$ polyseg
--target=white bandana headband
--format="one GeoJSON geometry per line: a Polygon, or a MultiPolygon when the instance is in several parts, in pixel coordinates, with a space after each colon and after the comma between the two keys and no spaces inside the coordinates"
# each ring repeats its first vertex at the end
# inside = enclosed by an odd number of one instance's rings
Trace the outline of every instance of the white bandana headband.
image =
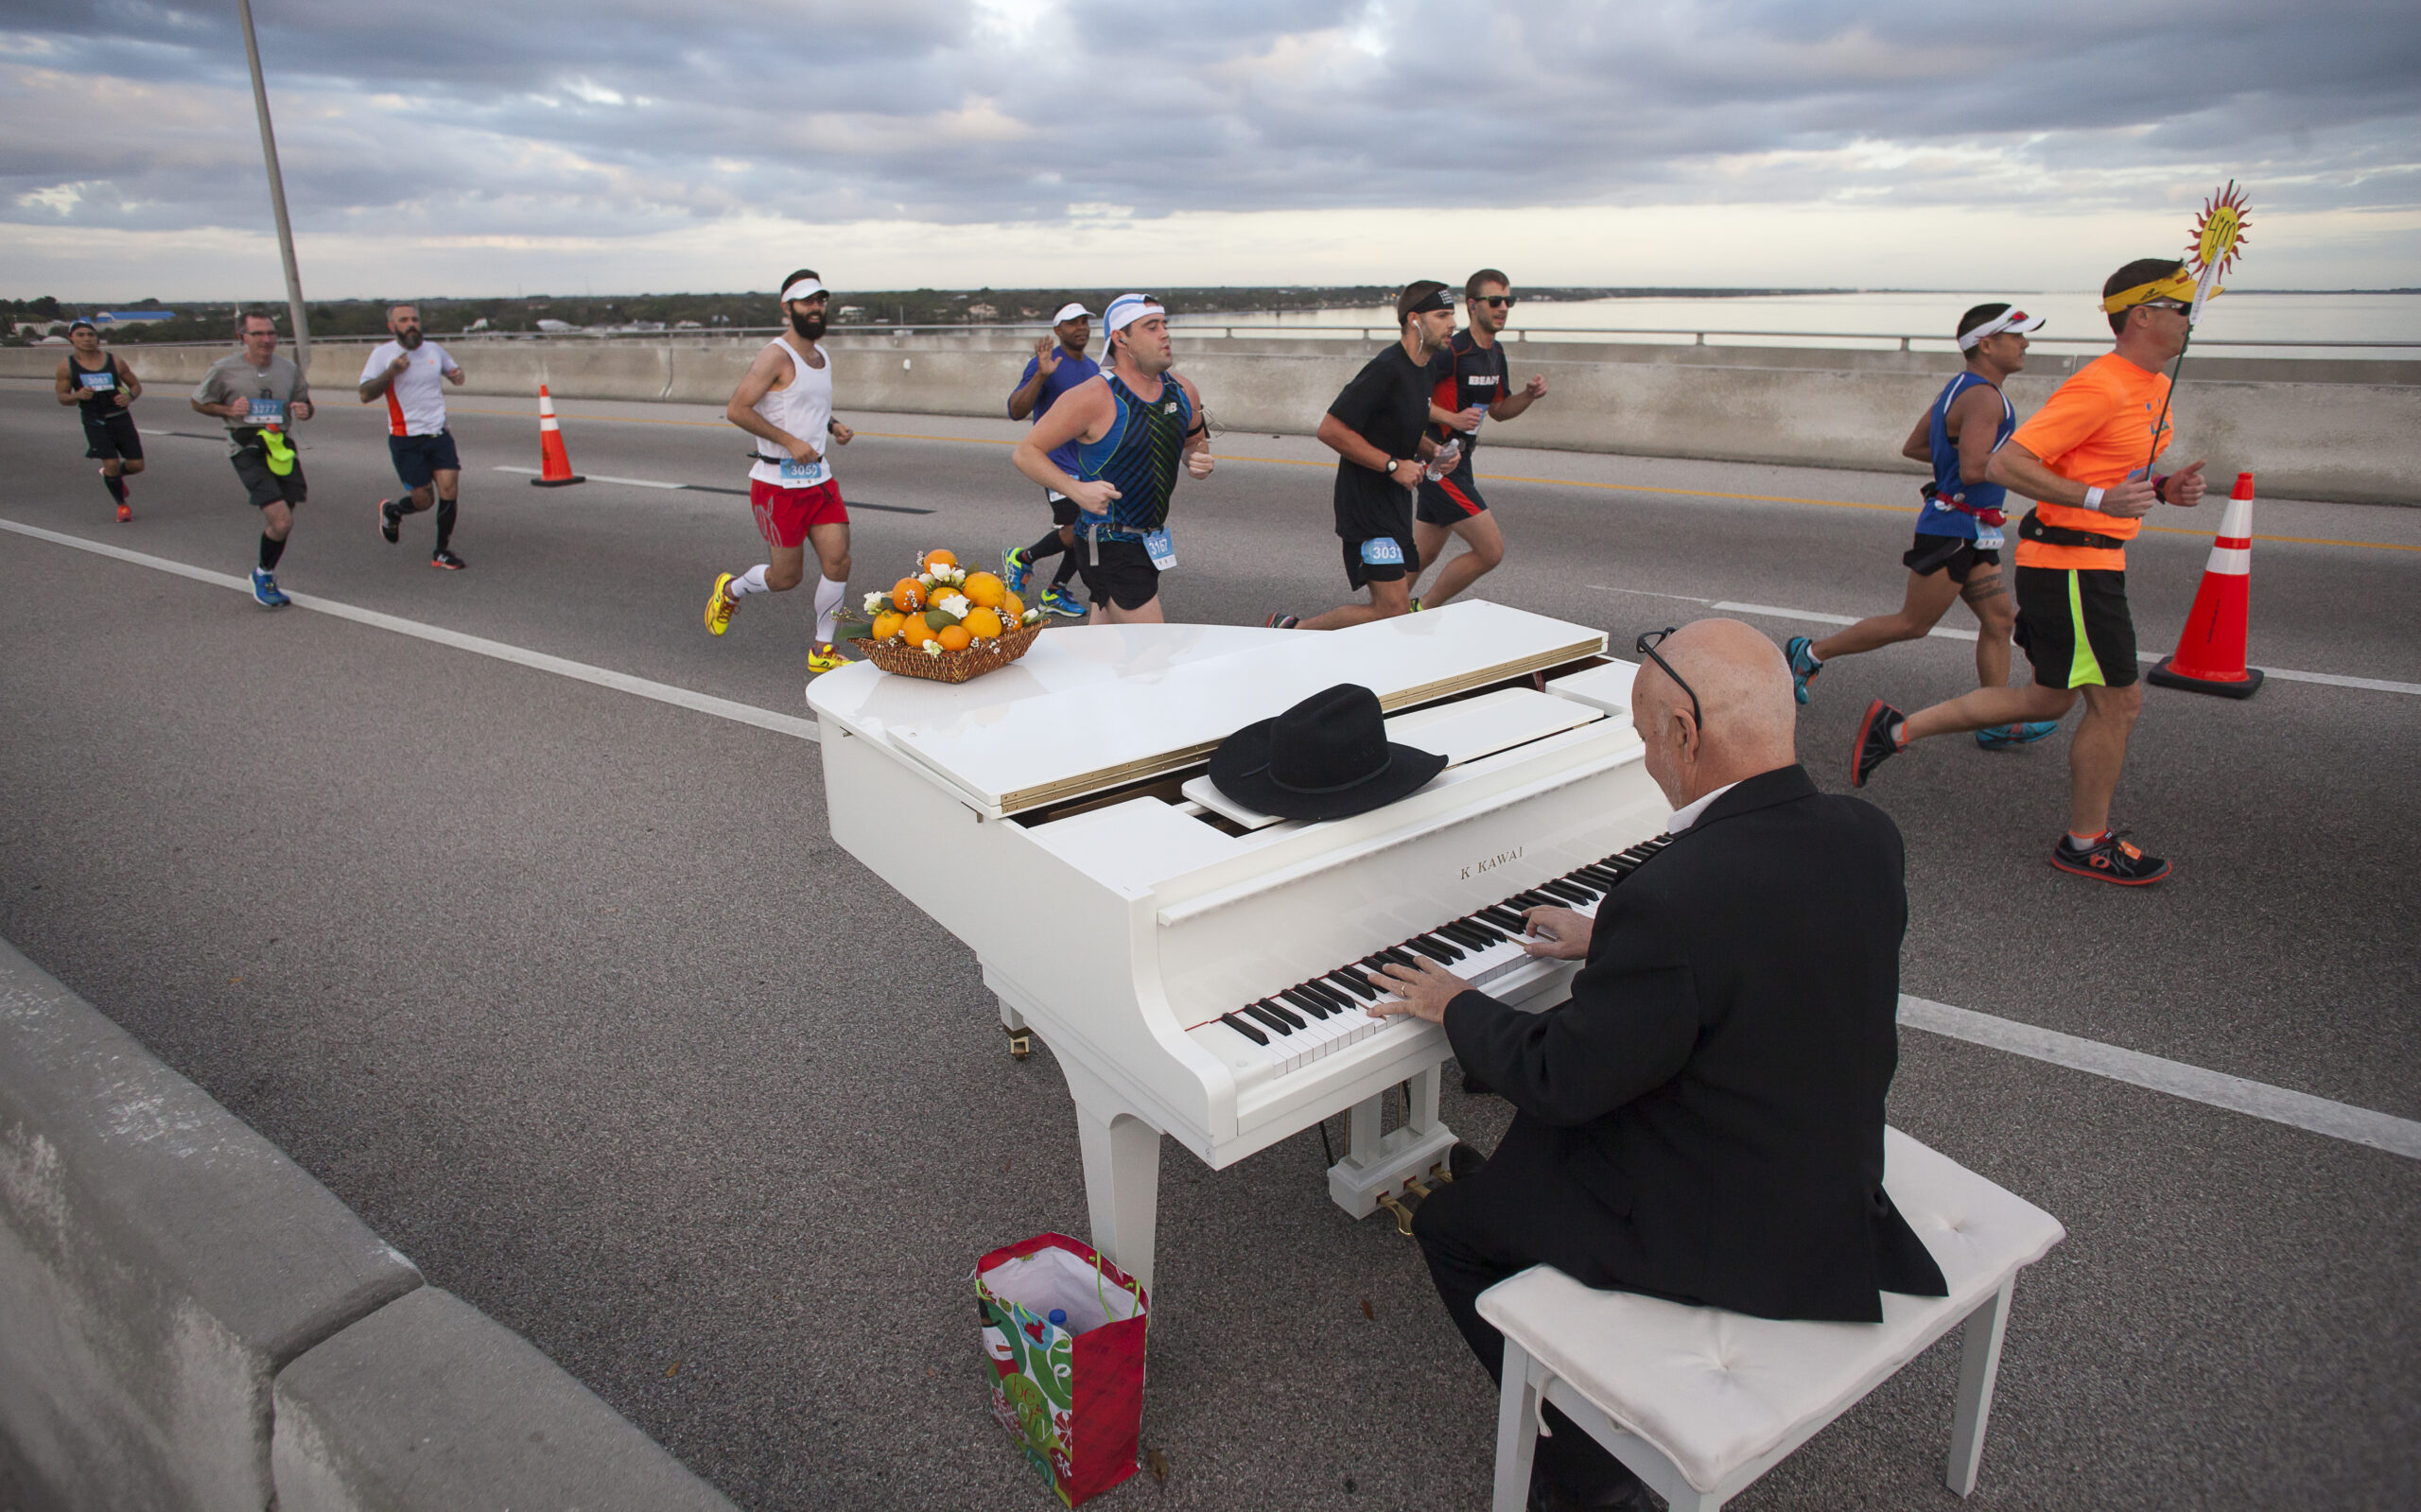
{"type": "Polygon", "coordinates": [[[2021,309],[2012,307],[1997,317],[1959,337],[1957,340],[1961,351],[1972,351],[1987,337],[2006,331],[2027,333],[2039,329],[2045,322],[2045,318],[2029,316],[2021,309]]]}
{"type": "Polygon", "coordinates": [[[1113,335],[1134,322],[1155,315],[1166,316],[1165,307],[1146,294],[1129,293],[1121,296],[1108,304],[1105,316],[1106,334],[1113,335]]]}
{"type": "Polygon", "coordinates": [[[780,302],[784,304],[806,300],[828,292],[824,285],[814,278],[800,279],[785,289],[780,296],[780,302]]]}

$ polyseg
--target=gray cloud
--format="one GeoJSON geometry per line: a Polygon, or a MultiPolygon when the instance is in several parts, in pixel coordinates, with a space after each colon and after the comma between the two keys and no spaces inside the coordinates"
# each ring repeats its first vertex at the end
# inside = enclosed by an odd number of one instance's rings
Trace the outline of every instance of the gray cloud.
{"type": "MultiPolygon", "coordinates": [[[[1057,8],[902,0],[884,5],[422,0],[404,26],[374,8],[266,0],[257,8],[293,207],[304,228],[425,235],[640,236],[760,211],[823,223],[894,217],[958,223],[1058,219],[1073,205],[1120,206],[1133,213],[1385,205],[1791,202],[2127,204],[2226,172],[2254,181],[2272,212],[2412,206],[2421,167],[2421,15],[2408,2],[2049,4],[2024,7],[1791,0],[1496,6],[1301,0],[1159,8],[1081,0],[1057,8]]],[[[257,225],[260,179],[243,56],[231,13],[135,0],[0,0],[0,220],[159,231],[257,225]]]]}

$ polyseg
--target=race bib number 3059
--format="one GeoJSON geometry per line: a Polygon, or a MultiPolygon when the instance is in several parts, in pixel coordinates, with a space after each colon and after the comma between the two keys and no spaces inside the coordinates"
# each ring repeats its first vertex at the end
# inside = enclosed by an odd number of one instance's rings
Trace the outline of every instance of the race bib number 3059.
{"type": "Polygon", "coordinates": [[[817,486],[830,478],[831,475],[827,464],[820,458],[812,462],[801,462],[792,458],[779,463],[780,485],[787,488],[798,488],[817,486]]]}

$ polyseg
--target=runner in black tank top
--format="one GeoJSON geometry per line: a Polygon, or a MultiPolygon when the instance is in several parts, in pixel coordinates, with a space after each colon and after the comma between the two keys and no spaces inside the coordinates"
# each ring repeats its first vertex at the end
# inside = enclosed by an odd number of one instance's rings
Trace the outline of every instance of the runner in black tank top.
{"type": "Polygon", "coordinates": [[[1013,463],[1030,480],[1069,498],[1077,505],[1075,554],[1092,602],[1089,623],[1164,622],[1158,590],[1159,575],[1176,565],[1176,547],[1166,520],[1178,474],[1204,479],[1213,471],[1201,396],[1190,381],[1170,370],[1173,355],[1164,308],[1146,295],[1128,294],[1111,302],[1104,315],[1108,345],[1101,374],[1064,392],[1013,452],[1013,463]],[[1051,460],[1053,450],[1073,443],[1077,459],[1072,473],[1051,460]]]}
{"type": "Polygon", "coordinates": [[[1467,280],[1465,293],[1468,325],[1434,361],[1435,385],[1429,408],[1433,438],[1441,445],[1459,442],[1461,451],[1455,466],[1444,476],[1420,483],[1415,509],[1415,542],[1423,567],[1442,561],[1450,536],[1460,537],[1468,548],[1444,565],[1428,591],[1411,600],[1413,610],[1444,603],[1500,564],[1505,547],[1501,531],[1476,484],[1472,460],[1483,418],[1502,423],[1522,413],[1547,391],[1543,375],[1533,375],[1520,391],[1513,390],[1500,337],[1515,301],[1504,273],[1485,268],[1467,280]]]}
{"type": "Polygon", "coordinates": [[[141,394],[141,384],[131,368],[100,349],[97,330],[90,322],[78,321],[70,329],[71,352],[54,374],[57,402],[78,407],[87,442],[87,458],[99,461],[102,482],[113,500],[117,518],[123,524],[132,517],[124,478],[145,469],[140,436],[127,407],[141,394]]]}

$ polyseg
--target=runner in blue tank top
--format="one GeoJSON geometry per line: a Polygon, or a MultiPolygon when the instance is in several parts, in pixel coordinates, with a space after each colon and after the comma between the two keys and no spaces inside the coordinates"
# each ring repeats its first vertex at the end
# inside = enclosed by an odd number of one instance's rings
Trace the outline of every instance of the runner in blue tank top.
{"type": "Polygon", "coordinates": [[[1162,622],[1158,576],[1176,563],[1166,517],[1180,468],[1193,478],[1207,478],[1213,469],[1200,395],[1189,381],[1171,371],[1173,349],[1163,307],[1144,294],[1127,294],[1110,303],[1104,315],[1108,347],[1101,373],[1062,395],[1013,452],[1013,462],[1027,478],[1072,500],[1078,508],[1074,551],[1093,606],[1089,619],[1108,623],[1162,622]],[[1054,451],[1073,443],[1076,455],[1072,471],[1054,461],[1054,451]]]}
{"type": "MultiPolygon", "coordinates": [[[[1963,599],[1979,622],[1976,662],[1980,686],[1998,687],[2008,684],[2015,611],[2000,567],[2004,489],[1986,480],[1990,457],[2014,433],[2015,414],[1999,385],[2024,368],[2029,334],[2044,322],[2002,302],[1972,307],[1960,320],[1957,334],[1967,366],[1948,382],[1904,444],[1902,456],[1931,465],[1934,476],[1925,486],[1912,546],[1902,557],[1908,571],[1903,607],[1895,614],[1871,617],[1821,640],[1791,636],[1785,649],[1801,704],[1808,702],[1810,685],[1829,660],[1927,635],[1957,599],[1963,599]]],[[[1978,730],[1977,743],[1990,750],[2038,740],[2058,728],[2055,721],[1978,730]]]]}

